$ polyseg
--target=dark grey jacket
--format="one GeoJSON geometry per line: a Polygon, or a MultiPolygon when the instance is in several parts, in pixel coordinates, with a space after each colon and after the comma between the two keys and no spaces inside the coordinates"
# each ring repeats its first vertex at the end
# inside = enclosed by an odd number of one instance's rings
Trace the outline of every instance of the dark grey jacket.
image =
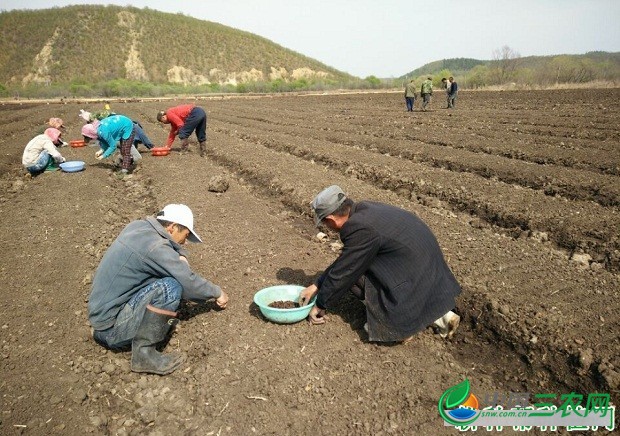
{"type": "Polygon", "coordinates": [[[397,341],[402,340],[423,329],[455,307],[455,297],[462,291],[445,260],[435,237],[425,223],[415,215],[402,209],[384,204],[364,201],[354,204],[349,218],[340,231],[340,237],[344,245],[342,253],[317,281],[318,290],[317,305],[321,308],[329,308],[363,276],[365,276],[365,296],[370,341],[397,341]]]}
{"type": "Polygon", "coordinates": [[[154,217],[149,217],[144,220],[137,220],[127,225],[112,244],[103,257],[94,277],[88,304],[89,318],[92,326],[97,330],[103,330],[113,326],[119,312],[132,296],[151,283],[161,278],[171,277],[177,280],[183,287],[182,299],[200,301],[212,298],[218,298],[221,294],[220,288],[192,271],[187,263],[179,259],[181,255],[187,257],[186,251],[173,240],[161,224],[154,217]]]}

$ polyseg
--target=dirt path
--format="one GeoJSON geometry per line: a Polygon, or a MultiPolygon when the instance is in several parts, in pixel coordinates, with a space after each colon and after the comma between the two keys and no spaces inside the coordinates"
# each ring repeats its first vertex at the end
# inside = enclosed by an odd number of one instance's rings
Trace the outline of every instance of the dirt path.
{"type": "MultiPolygon", "coordinates": [[[[399,96],[388,94],[214,100],[199,103],[209,111],[209,157],[204,161],[194,153],[157,158],[145,153],[141,168],[130,177],[117,179],[110,166],[94,160],[94,147],[61,150],[68,158],[86,160],[88,169],[77,174],[49,173],[28,181],[19,166],[23,146],[52,114],[66,120],[68,139],[77,138],[81,124],[77,115],[80,105],[3,105],[0,141],[0,219],[4,222],[0,338],[0,434],[449,434],[436,410],[442,392],[468,377],[477,392],[609,392],[618,404],[620,353],[618,305],[618,208],[612,202],[546,191],[544,184],[533,186],[537,168],[542,177],[563,173],[575,192],[588,189],[588,173],[595,184],[604,180],[613,196],[617,190],[618,149],[608,145],[618,139],[619,91],[587,93],[576,91],[526,93],[462,93],[455,113],[438,110],[406,118],[399,96]],[[457,308],[465,320],[456,340],[444,342],[427,330],[408,345],[380,346],[366,342],[363,306],[346,298],[325,326],[313,327],[304,322],[285,327],[264,321],[252,301],[253,294],[262,287],[283,283],[308,284],[336,255],[330,243],[316,240],[308,205],[316,192],[329,184],[338,183],[355,199],[370,199],[393,203],[416,213],[432,227],[464,291],[457,308]],[[181,324],[168,347],[187,354],[185,367],[167,378],[130,373],[128,353],[106,352],[90,340],[85,308],[92,274],[106,248],[127,222],[151,214],[169,202],[184,202],[194,209],[197,230],[206,243],[190,246],[190,263],[201,274],[219,284],[231,295],[230,309],[218,311],[210,304],[184,306],[181,324]],[[497,149],[476,150],[469,126],[495,144],[499,132],[505,132],[497,149]],[[553,146],[557,137],[588,152],[557,158],[564,150],[553,146]],[[231,188],[220,194],[206,190],[212,176],[226,177],[231,188]],[[533,169],[512,181],[501,180],[512,170],[517,176],[525,162],[533,169]],[[574,106],[574,92],[585,103],[574,106]],[[508,154],[523,147],[523,157],[508,154]],[[442,164],[450,157],[458,168],[442,164]],[[488,165],[488,174],[479,173],[480,166],[488,165]],[[515,131],[526,122],[527,133],[515,131]]],[[[113,103],[114,110],[140,120],[151,138],[162,144],[168,133],[154,122],[158,102],[113,103]]]]}

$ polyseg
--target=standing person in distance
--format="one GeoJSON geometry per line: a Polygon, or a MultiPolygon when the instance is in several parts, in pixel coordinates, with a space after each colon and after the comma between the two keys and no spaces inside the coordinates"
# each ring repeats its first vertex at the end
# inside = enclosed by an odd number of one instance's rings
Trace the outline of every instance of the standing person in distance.
{"type": "Polygon", "coordinates": [[[423,81],[423,82],[421,86],[422,106],[422,110],[426,111],[426,107],[430,104],[433,91],[432,83],[432,79],[431,77],[427,77],[427,79],[423,81]]]}
{"type": "Polygon", "coordinates": [[[453,80],[455,79],[451,76],[448,81],[448,90],[447,88],[448,94],[447,98],[448,104],[448,108],[455,108],[455,101],[457,97],[458,91],[458,85],[456,81],[453,80]]]}
{"type": "Polygon", "coordinates": [[[405,92],[404,94],[406,103],[407,111],[412,112],[414,111],[416,93],[416,89],[415,84],[413,79],[405,85],[405,92]]]}
{"type": "Polygon", "coordinates": [[[445,77],[441,79],[442,86],[445,90],[446,92],[446,96],[447,108],[449,108],[450,104],[449,99],[450,85],[447,78],[445,78],[445,77]]]}
{"type": "Polygon", "coordinates": [[[177,135],[181,141],[181,150],[184,152],[189,150],[189,137],[195,130],[199,145],[199,150],[201,158],[206,155],[206,140],[207,114],[202,108],[191,104],[187,104],[170,108],[165,111],[158,112],[157,116],[157,120],[162,123],[171,125],[169,136],[165,147],[171,148],[174,141],[177,135]]]}

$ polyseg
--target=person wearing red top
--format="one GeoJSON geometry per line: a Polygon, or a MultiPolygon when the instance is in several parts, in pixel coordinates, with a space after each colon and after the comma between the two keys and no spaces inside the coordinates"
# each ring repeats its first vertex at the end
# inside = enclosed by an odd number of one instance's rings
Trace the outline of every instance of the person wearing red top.
{"type": "Polygon", "coordinates": [[[193,131],[195,131],[199,143],[200,151],[200,156],[204,157],[206,153],[206,132],[207,116],[205,111],[200,107],[189,104],[170,108],[165,111],[160,111],[157,115],[158,122],[171,125],[170,133],[166,145],[170,149],[177,135],[181,141],[181,147],[182,151],[187,151],[189,147],[189,138],[193,131]]]}

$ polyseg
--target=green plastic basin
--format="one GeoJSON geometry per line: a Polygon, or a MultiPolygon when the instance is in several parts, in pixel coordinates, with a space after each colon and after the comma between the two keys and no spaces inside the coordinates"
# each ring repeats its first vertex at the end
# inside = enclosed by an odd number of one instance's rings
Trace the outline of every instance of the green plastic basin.
{"type": "Polygon", "coordinates": [[[297,285],[278,285],[259,290],[254,296],[254,302],[259,308],[265,318],[276,323],[289,324],[298,322],[306,318],[315,303],[315,298],[307,305],[302,307],[286,309],[269,307],[269,304],[278,301],[289,301],[298,302],[300,293],[305,287],[297,285]]]}

